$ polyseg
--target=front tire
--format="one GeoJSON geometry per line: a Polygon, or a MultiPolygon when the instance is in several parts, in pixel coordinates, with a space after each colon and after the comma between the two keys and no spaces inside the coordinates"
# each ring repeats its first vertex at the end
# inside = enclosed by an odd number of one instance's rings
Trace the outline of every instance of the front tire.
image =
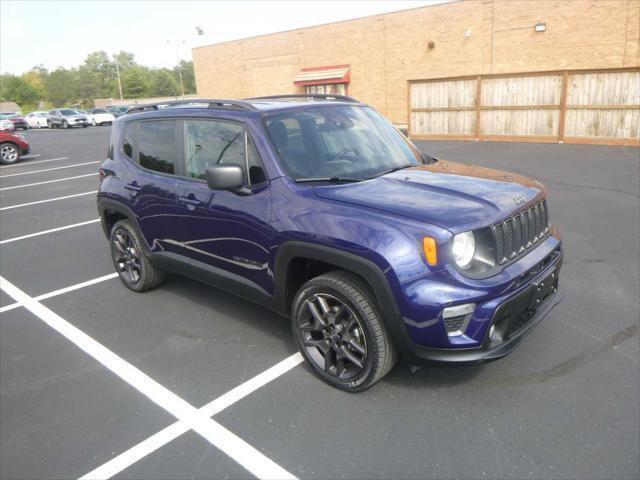
{"type": "Polygon", "coordinates": [[[14,163],[18,161],[20,157],[20,152],[19,148],[15,145],[11,143],[2,143],[0,146],[0,164],[6,165],[14,163]]]}
{"type": "Polygon", "coordinates": [[[125,219],[117,222],[112,229],[110,239],[112,259],[117,272],[121,280],[127,288],[137,292],[147,291],[157,287],[164,281],[165,273],[151,263],[142,247],[142,240],[129,220],[125,219]]]}
{"type": "Polygon", "coordinates": [[[389,372],[397,359],[397,352],[394,344],[382,321],[374,296],[367,285],[358,277],[348,272],[334,271],[309,280],[298,292],[293,302],[291,322],[294,337],[301,352],[316,374],[325,382],[339,389],[350,392],[362,391],[372,386],[389,372]]]}
{"type": "Polygon", "coordinates": [[[63,128],[70,129],[71,127],[71,125],[65,120],[64,122],[63,120],[62,126],[63,128]]]}

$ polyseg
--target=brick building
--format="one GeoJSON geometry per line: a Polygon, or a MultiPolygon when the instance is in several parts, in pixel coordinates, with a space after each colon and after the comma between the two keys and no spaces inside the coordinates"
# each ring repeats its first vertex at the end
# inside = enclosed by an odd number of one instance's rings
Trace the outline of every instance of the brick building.
{"type": "Polygon", "coordinates": [[[375,107],[398,125],[409,125],[415,136],[457,138],[528,137],[537,141],[588,138],[602,139],[597,143],[637,142],[640,110],[640,0],[463,0],[453,2],[305,28],[195,48],[193,56],[198,95],[205,97],[245,97],[282,93],[324,92],[347,93],[375,107]],[[603,97],[598,88],[612,91],[603,97]],[[492,111],[498,105],[508,113],[492,111]],[[487,91],[494,96],[487,105],[487,91]],[[529,126],[520,126],[526,116],[529,126]],[[591,126],[580,129],[581,122],[591,126]]]}

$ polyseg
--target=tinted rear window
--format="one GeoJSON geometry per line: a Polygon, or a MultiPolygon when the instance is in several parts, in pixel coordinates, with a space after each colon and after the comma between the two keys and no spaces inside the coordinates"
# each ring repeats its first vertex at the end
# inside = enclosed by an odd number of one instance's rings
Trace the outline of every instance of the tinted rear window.
{"type": "Polygon", "coordinates": [[[179,156],[179,151],[177,137],[177,122],[174,120],[163,120],[161,121],[146,121],[140,123],[138,136],[139,158],[140,165],[145,168],[162,173],[175,174],[176,166],[179,156]]]}

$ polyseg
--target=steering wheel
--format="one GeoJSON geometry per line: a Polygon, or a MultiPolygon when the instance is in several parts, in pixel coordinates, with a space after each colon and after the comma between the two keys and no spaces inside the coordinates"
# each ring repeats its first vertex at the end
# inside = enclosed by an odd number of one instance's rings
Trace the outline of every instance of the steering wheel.
{"type": "MultiPolygon", "coordinates": [[[[343,157],[347,157],[348,154],[353,154],[349,156],[356,156],[358,155],[358,151],[356,149],[352,148],[345,148],[337,153],[331,160],[331,162],[340,161],[343,157]]],[[[342,160],[345,161],[347,160],[342,160]]]]}

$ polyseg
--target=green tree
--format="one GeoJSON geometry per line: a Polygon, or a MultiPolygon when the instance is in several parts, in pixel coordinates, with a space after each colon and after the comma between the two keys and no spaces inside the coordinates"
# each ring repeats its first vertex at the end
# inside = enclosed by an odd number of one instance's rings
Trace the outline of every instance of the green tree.
{"type": "Polygon", "coordinates": [[[6,101],[12,101],[23,107],[36,105],[40,98],[40,94],[36,88],[22,78],[14,75],[7,74],[0,76],[0,96],[6,101]]]}
{"type": "Polygon", "coordinates": [[[179,86],[172,72],[167,69],[159,69],[150,71],[152,80],[150,90],[149,92],[150,96],[158,97],[167,96],[175,96],[179,94],[179,86]]]}
{"type": "Polygon", "coordinates": [[[50,73],[46,79],[45,83],[45,87],[47,94],[47,100],[56,107],[61,107],[69,104],[73,104],[80,100],[79,87],[79,75],[77,70],[73,69],[58,68],[50,73]]]}
{"type": "Polygon", "coordinates": [[[117,62],[121,71],[136,66],[137,64],[135,61],[134,54],[125,51],[121,51],[113,55],[114,62],[117,62]]]}
{"type": "Polygon", "coordinates": [[[121,74],[123,94],[125,98],[139,98],[148,96],[149,85],[148,70],[143,67],[136,66],[129,68],[124,73],[121,69],[121,74]]]}
{"type": "Polygon", "coordinates": [[[110,59],[106,52],[102,51],[98,51],[92,53],[87,56],[84,62],[78,69],[80,90],[78,93],[79,97],[83,99],[83,103],[86,102],[92,103],[95,98],[103,98],[110,97],[113,91],[115,83],[115,64],[110,59]]]}
{"type": "Polygon", "coordinates": [[[173,70],[175,73],[175,78],[179,83],[179,73],[183,74],[182,75],[183,82],[185,94],[189,94],[196,93],[196,88],[194,72],[193,63],[192,61],[181,60],[177,66],[173,70]]]}

